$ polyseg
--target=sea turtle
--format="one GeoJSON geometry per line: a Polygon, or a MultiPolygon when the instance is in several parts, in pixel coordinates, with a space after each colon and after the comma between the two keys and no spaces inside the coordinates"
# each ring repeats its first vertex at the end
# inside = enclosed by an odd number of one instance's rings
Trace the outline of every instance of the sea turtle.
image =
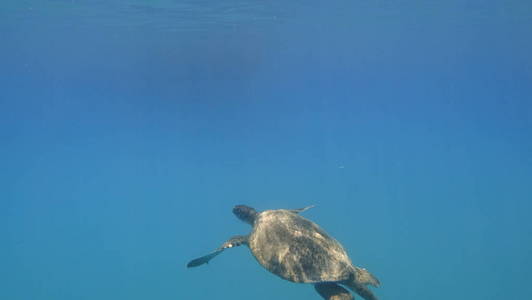
{"type": "Polygon", "coordinates": [[[380,281],[365,269],[354,266],[343,247],[315,223],[298,214],[312,207],[312,206],[299,209],[287,209],[269,210],[258,212],[249,206],[238,205],[233,208],[233,213],[241,220],[253,226],[251,234],[234,236],[213,252],[189,262],[186,267],[196,267],[206,263],[228,248],[243,245],[247,245],[258,262],[269,271],[283,279],[298,283],[312,283],[319,294],[326,300],[353,300],[353,296],[344,288],[340,284],[349,288],[367,300],[377,300],[376,296],[368,289],[366,285],[379,286],[380,281]]]}

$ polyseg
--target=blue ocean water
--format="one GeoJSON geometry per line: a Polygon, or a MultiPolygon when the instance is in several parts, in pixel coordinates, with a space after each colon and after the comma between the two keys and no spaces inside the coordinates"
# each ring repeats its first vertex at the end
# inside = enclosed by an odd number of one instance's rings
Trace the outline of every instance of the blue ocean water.
{"type": "Polygon", "coordinates": [[[531,1],[388,1],[334,1],[20,0],[4,0],[0,6],[0,299],[46,299],[321,299],[311,286],[286,282],[262,269],[244,246],[227,251],[205,266],[187,270],[187,261],[214,249],[232,235],[246,233],[251,229],[232,215],[232,206],[245,203],[259,210],[317,205],[303,215],[318,223],[346,247],[354,263],[367,268],[381,280],[383,286],[373,290],[380,299],[528,299],[532,293],[532,130],[532,9],[531,1]]]}

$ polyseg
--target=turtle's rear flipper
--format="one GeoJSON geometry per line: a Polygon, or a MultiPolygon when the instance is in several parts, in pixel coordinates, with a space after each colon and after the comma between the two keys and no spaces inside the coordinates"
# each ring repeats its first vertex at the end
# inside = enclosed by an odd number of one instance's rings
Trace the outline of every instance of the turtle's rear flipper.
{"type": "Polygon", "coordinates": [[[373,286],[376,287],[380,286],[380,281],[372,274],[364,268],[356,267],[355,266],[356,274],[356,278],[358,282],[364,284],[368,285],[368,284],[373,286]]]}
{"type": "Polygon", "coordinates": [[[337,284],[330,282],[326,283],[316,283],[314,286],[316,291],[326,300],[353,300],[354,298],[346,289],[337,284]]]}
{"type": "Polygon", "coordinates": [[[242,245],[247,243],[248,237],[243,235],[239,235],[231,238],[227,241],[219,248],[212,252],[204,256],[191,260],[187,265],[188,268],[192,267],[196,267],[209,262],[212,259],[224,251],[225,249],[242,245]]]}
{"type": "Polygon", "coordinates": [[[378,300],[378,299],[372,292],[369,288],[364,285],[366,284],[359,283],[354,280],[352,281],[347,281],[342,283],[346,285],[348,285],[347,286],[363,298],[363,299],[368,300],[378,300]]]}

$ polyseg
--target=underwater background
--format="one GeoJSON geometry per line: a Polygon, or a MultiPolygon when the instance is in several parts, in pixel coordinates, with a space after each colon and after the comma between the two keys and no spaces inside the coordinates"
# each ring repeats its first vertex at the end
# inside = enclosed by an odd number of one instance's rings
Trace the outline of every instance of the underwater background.
{"type": "Polygon", "coordinates": [[[259,210],[317,205],[302,214],[320,225],[344,245],[356,265],[368,268],[383,284],[373,292],[381,299],[528,299],[532,290],[532,2],[463,0],[290,1],[64,0],[2,0],[0,12],[0,298],[8,300],[39,299],[321,299],[311,286],[284,281],[260,267],[246,247],[230,249],[203,267],[186,269],[187,261],[213,250],[232,235],[249,233],[250,228],[231,213],[232,206],[245,203],[259,210]]]}

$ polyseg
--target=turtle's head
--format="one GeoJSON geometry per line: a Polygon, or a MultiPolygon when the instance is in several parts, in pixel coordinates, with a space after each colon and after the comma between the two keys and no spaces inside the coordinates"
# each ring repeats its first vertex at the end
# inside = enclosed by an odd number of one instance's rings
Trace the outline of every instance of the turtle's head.
{"type": "Polygon", "coordinates": [[[238,205],[233,208],[233,213],[241,220],[251,225],[253,225],[257,212],[254,208],[244,205],[238,205]]]}

